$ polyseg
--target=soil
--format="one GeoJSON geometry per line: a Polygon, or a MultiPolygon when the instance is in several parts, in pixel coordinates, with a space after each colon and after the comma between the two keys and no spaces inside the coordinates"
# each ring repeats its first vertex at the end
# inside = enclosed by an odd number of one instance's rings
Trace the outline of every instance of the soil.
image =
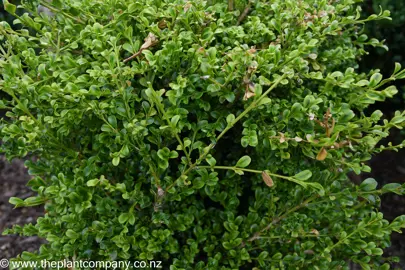
{"type": "MultiPolygon", "coordinates": [[[[14,160],[11,164],[2,156],[0,156],[0,233],[16,224],[21,225],[31,223],[35,223],[37,218],[44,215],[42,207],[18,208],[13,210],[13,205],[9,204],[8,201],[10,197],[18,197],[24,199],[35,195],[36,194],[25,185],[30,178],[24,165],[22,160],[14,160]]],[[[8,259],[13,258],[24,251],[28,251],[32,252],[38,250],[40,245],[45,241],[35,237],[4,236],[0,235],[0,259],[8,259]]]]}

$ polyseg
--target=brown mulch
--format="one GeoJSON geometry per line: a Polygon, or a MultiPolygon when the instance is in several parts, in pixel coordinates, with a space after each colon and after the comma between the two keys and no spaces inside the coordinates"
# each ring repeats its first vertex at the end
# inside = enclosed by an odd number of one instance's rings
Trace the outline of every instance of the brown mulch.
{"type": "MultiPolygon", "coordinates": [[[[35,195],[36,194],[25,185],[30,178],[25,167],[22,160],[14,160],[11,164],[2,156],[0,156],[0,234],[5,230],[3,229],[9,228],[16,224],[21,225],[31,223],[35,223],[37,218],[43,215],[43,211],[42,207],[38,207],[20,208],[14,209],[12,205],[8,203],[9,197],[18,197],[24,199],[35,195]]],[[[28,251],[33,252],[39,249],[39,247],[44,241],[36,237],[4,236],[0,235],[0,259],[8,259],[16,257],[19,254],[24,251],[28,251]]]]}

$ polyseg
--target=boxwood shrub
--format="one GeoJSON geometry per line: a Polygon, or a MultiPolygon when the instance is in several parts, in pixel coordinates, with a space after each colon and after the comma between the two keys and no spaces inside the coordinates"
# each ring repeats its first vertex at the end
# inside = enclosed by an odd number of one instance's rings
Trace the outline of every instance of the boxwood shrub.
{"type": "Polygon", "coordinates": [[[24,158],[32,178],[28,184],[39,195],[25,199],[9,198],[16,207],[45,206],[45,215],[32,224],[7,229],[4,234],[37,235],[47,240],[38,252],[24,252],[14,260],[161,260],[164,269],[346,269],[351,260],[366,269],[388,269],[393,259],[383,257],[383,249],[390,245],[390,234],[405,227],[405,215],[388,222],[379,211],[380,195],[391,192],[404,195],[405,186],[393,183],[381,187],[371,178],[355,186],[346,175],[371,171],[366,161],[383,150],[396,151],[404,145],[378,144],[394,128],[401,129],[405,122],[405,112],[398,112],[389,120],[379,110],[365,115],[364,110],[370,105],[393,97],[398,91],[390,82],[405,78],[405,70],[397,63],[391,76],[384,78],[378,69],[367,74],[358,72],[358,61],[371,46],[384,47],[384,43],[363,34],[363,26],[367,21],[389,19],[388,10],[363,18],[355,0],[194,1],[172,0],[114,0],[22,1],[19,6],[3,0],[5,10],[16,17],[13,24],[20,26],[18,31],[5,22],[0,23],[0,88],[8,95],[0,104],[8,112],[1,123],[2,149],[8,159],[24,158]]]}

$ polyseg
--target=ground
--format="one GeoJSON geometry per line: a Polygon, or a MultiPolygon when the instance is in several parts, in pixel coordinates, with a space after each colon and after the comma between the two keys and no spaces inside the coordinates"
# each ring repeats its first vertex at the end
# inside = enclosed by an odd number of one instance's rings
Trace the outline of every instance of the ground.
{"type": "MultiPolygon", "coordinates": [[[[4,156],[0,156],[0,232],[9,227],[15,224],[20,224],[35,223],[37,218],[43,215],[42,207],[21,208],[13,209],[12,205],[8,203],[9,198],[12,197],[26,198],[36,195],[25,185],[29,179],[28,173],[21,160],[14,160],[11,164],[5,160],[4,156]]],[[[38,249],[42,241],[36,237],[1,236],[0,237],[0,259],[9,259],[14,257],[24,251],[34,251],[38,249]]]]}

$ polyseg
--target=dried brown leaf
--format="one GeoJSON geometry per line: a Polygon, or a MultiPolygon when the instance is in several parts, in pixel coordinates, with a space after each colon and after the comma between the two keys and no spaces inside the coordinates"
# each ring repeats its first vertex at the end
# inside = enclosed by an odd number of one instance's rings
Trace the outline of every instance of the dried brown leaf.
{"type": "Polygon", "coordinates": [[[192,7],[192,3],[191,2],[187,2],[184,7],[184,12],[186,12],[192,7]]]}
{"type": "Polygon", "coordinates": [[[325,160],[326,156],[327,156],[327,152],[325,148],[323,147],[322,147],[316,158],[317,160],[321,161],[325,160]]]}
{"type": "Polygon", "coordinates": [[[166,20],[162,19],[164,20],[161,20],[158,24],[159,29],[163,29],[167,27],[167,23],[166,20]]]}
{"type": "Polygon", "coordinates": [[[265,182],[267,186],[271,187],[275,184],[274,183],[271,177],[264,171],[262,173],[262,178],[264,182],[265,182]]]}
{"type": "Polygon", "coordinates": [[[141,46],[140,50],[131,56],[125,59],[124,60],[123,62],[125,63],[139,56],[142,52],[142,51],[147,49],[157,44],[158,43],[158,39],[157,38],[153,33],[149,33],[147,37],[146,37],[144,41],[145,41],[143,45],[141,46]]]}
{"type": "Polygon", "coordinates": [[[279,132],[280,136],[280,140],[279,138],[280,143],[282,143],[286,141],[284,133],[279,132]]]}
{"type": "Polygon", "coordinates": [[[299,142],[303,141],[303,139],[297,136],[293,139],[297,142],[299,142]]]}
{"type": "Polygon", "coordinates": [[[253,54],[257,52],[256,48],[254,47],[256,46],[252,46],[251,49],[248,50],[249,55],[250,54],[253,54]]]}
{"type": "Polygon", "coordinates": [[[250,91],[246,91],[243,99],[245,101],[254,96],[255,96],[255,93],[250,91]]]}
{"type": "Polygon", "coordinates": [[[149,48],[157,44],[158,40],[156,36],[152,33],[149,33],[147,37],[146,37],[144,41],[145,41],[143,45],[141,46],[140,50],[144,50],[149,48]]]}
{"type": "Polygon", "coordinates": [[[249,87],[249,91],[254,93],[255,91],[255,84],[253,82],[249,82],[248,87],[249,87]]]}

